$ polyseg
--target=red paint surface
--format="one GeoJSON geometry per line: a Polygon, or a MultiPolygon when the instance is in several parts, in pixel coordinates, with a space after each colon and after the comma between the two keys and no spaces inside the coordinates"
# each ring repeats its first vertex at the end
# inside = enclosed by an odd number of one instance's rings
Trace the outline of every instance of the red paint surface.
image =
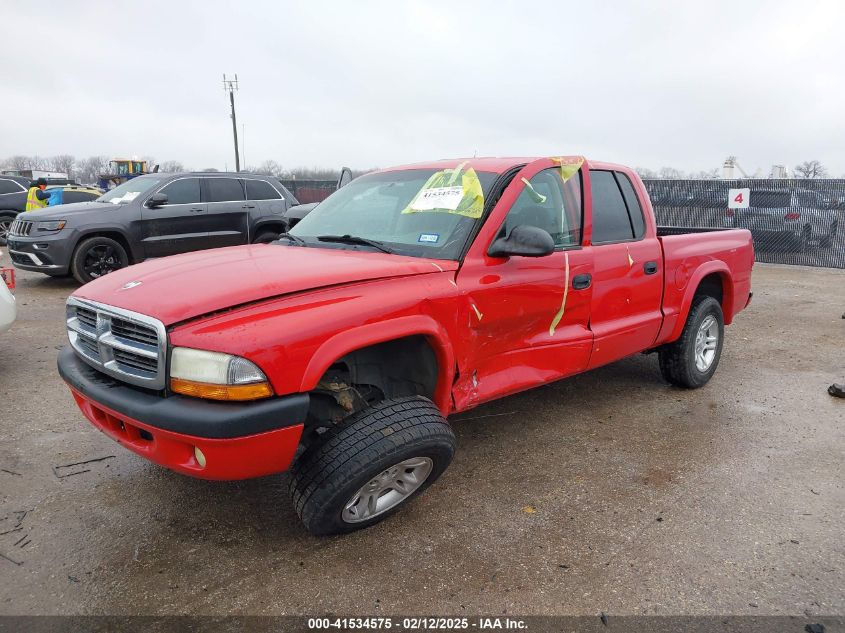
{"type": "MultiPolygon", "coordinates": [[[[465,410],[485,401],[565,377],[677,339],[680,334],[697,285],[706,274],[718,274],[722,280],[726,323],[748,303],[753,256],[751,234],[743,229],[657,238],[653,212],[641,180],[630,168],[588,161],[584,167],[584,232],[581,246],[540,258],[490,258],[486,254],[513,202],[525,187],[522,180],[556,164],[550,159],[496,159],[468,159],[474,169],[501,172],[527,161],[527,165],[514,177],[487,219],[462,263],[430,260],[377,253],[264,245],[236,247],[176,256],[127,268],[82,287],[75,295],[157,317],[170,327],[170,344],[231,353],[250,358],[264,370],[278,395],[310,391],[332,362],[350,351],[402,336],[424,335],[435,350],[440,369],[434,401],[444,414],[465,410]],[[589,172],[590,168],[615,169],[628,175],[639,195],[647,220],[644,240],[593,246],[589,172]],[[565,258],[569,257],[570,281],[578,274],[591,273],[594,281],[588,290],[568,290],[565,314],[552,335],[548,329],[563,300],[565,258]],[[658,274],[644,275],[644,262],[657,261],[658,274]],[[139,280],[143,285],[122,291],[125,282],[139,280]]],[[[412,167],[452,168],[463,160],[421,164],[412,167]]]]}
{"type": "Polygon", "coordinates": [[[180,434],[148,426],[94,402],[72,389],[73,396],[83,413],[94,426],[125,447],[155,463],[189,476],[213,480],[234,480],[258,477],[287,470],[295,454],[303,428],[301,424],[264,433],[231,439],[209,439],[180,434]],[[206,458],[206,467],[201,467],[194,455],[194,447],[199,447],[206,458]],[[142,437],[140,428],[152,435],[152,440],[142,437]]]}

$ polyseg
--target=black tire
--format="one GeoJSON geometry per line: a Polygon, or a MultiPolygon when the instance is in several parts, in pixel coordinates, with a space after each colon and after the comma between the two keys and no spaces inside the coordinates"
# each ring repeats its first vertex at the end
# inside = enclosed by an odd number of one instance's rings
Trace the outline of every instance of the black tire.
{"type": "MultiPolygon", "coordinates": [[[[290,492],[295,510],[307,529],[314,535],[341,534],[368,527],[388,517],[433,483],[447,468],[454,454],[456,442],[451,428],[431,401],[418,395],[382,401],[350,417],[342,426],[331,429],[301,454],[291,469],[290,492]],[[418,459],[430,461],[430,470],[423,480],[395,505],[367,518],[357,519],[353,522],[344,519],[344,510],[368,482],[373,481],[405,460],[418,459]]],[[[385,497],[391,491],[383,491],[385,497]]]]}
{"type": "Polygon", "coordinates": [[[71,262],[71,271],[74,277],[79,283],[84,284],[129,265],[129,259],[126,251],[120,243],[110,238],[99,236],[83,240],[75,250],[71,262]]]}
{"type": "Polygon", "coordinates": [[[252,241],[253,244],[263,244],[270,243],[279,239],[280,235],[278,232],[270,231],[263,231],[256,236],[252,241]]]}
{"type": "Polygon", "coordinates": [[[17,215],[12,213],[0,212],[0,246],[6,246],[8,233],[12,223],[16,219],[17,215]]]}
{"type": "Polygon", "coordinates": [[[690,389],[702,387],[711,379],[718,366],[724,342],[724,321],[722,309],[718,301],[711,296],[698,296],[694,300],[681,336],[677,341],[663,346],[659,350],[659,362],[661,372],[665,380],[674,385],[690,389]],[[714,355],[707,369],[703,371],[696,364],[696,349],[697,339],[703,323],[709,317],[714,317],[718,333],[714,355]]]}
{"type": "Polygon", "coordinates": [[[829,234],[820,240],[820,246],[823,248],[831,248],[834,241],[838,232],[838,221],[835,221],[831,224],[829,234]]]}
{"type": "Polygon", "coordinates": [[[811,225],[805,225],[802,230],[798,238],[797,246],[798,252],[802,253],[806,253],[809,249],[813,233],[811,225]]]}

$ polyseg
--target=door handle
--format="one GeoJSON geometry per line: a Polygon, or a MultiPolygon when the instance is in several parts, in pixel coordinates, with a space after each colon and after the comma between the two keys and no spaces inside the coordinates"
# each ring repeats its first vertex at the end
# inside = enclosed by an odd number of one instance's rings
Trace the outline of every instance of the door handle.
{"type": "Polygon", "coordinates": [[[250,209],[255,208],[255,205],[248,204],[244,204],[242,208],[246,209],[250,209]]]}
{"type": "Polygon", "coordinates": [[[574,277],[572,281],[572,285],[573,289],[578,290],[586,289],[590,287],[592,278],[590,274],[579,274],[574,277]]]}
{"type": "Polygon", "coordinates": [[[653,261],[649,261],[644,264],[644,271],[646,275],[650,275],[655,274],[658,270],[658,266],[657,262],[653,261]]]}

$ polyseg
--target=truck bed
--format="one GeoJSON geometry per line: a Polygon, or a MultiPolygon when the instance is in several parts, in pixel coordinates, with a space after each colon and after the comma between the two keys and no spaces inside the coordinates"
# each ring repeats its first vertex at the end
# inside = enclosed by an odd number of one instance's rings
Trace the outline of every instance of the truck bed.
{"type": "Polygon", "coordinates": [[[745,229],[674,227],[658,227],[657,234],[662,247],[664,259],[664,297],[663,301],[664,323],[657,342],[671,341],[679,334],[678,329],[682,324],[678,319],[692,299],[691,294],[702,278],[712,275],[715,281],[721,281],[724,294],[723,304],[725,324],[731,323],[735,315],[748,304],[751,286],[751,275],[754,262],[754,251],[751,233],[745,229]]]}

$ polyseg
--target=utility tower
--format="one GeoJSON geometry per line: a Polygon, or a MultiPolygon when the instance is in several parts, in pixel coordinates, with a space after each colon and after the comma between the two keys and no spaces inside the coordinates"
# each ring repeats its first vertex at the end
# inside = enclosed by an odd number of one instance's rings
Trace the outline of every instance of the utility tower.
{"type": "Polygon", "coordinates": [[[234,75],[234,79],[227,79],[225,73],[223,76],[223,83],[224,91],[228,91],[231,108],[231,116],[234,142],[235,162],[235,171],[240,172],[240,159],[238,147],[238,140],[234,96],[234,91],[238,91],[238,79],[237,74],[234,75]]]}

